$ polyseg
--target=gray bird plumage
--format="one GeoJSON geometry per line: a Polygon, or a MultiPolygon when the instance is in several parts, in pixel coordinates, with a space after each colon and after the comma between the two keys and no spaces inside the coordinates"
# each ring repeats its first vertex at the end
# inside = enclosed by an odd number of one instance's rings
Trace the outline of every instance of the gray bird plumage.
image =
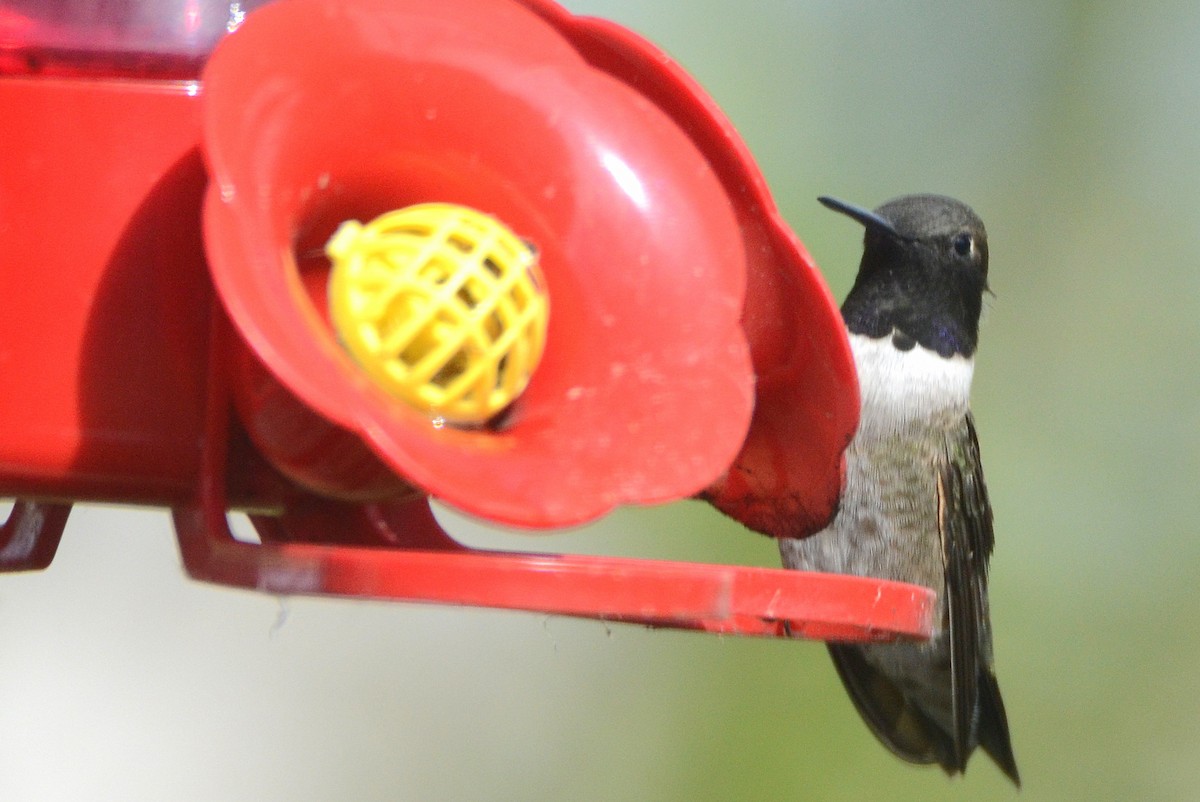
{"type": "Polygon", "coordinates": [[[981,746],[1013,782],[1020,785],[1004,709],[994,674],[987,588],[989,559],[993,546],[992,510],[987,495],[969,398],[982,295],[987,288],[987,243],[984,225],[968,207],[948,197],[919,195],[895,199],[873,212],[823,197],[822,202],[865,225],[864,256],[855,285],[842,308],[859,374],[862,402],[860,426],[847,452],[847,475],[838,513],[826,529],[807,538],[779,541],[785,567],[886,578],[924,585],[939,590],[936,631],[930,641],[863,645],[830,644],[829,651],[850,697],[874,734],[899,757],[915,763],[937,763],[950,774],[962,772],[975,746],[981,746]]]}

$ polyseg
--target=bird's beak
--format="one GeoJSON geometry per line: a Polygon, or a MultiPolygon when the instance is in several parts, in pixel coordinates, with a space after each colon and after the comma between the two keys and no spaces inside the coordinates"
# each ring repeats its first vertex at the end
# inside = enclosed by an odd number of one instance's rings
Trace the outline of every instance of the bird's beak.
{"type": "Polygon", "coordinates": [[[889,220],[867,209],[827,196],[818,197],[820,203],[833,210],[846,215],[862,224],[868,229],[873,229],[899,240],[907,240],[908,238],[900,234],[889,220]]]}

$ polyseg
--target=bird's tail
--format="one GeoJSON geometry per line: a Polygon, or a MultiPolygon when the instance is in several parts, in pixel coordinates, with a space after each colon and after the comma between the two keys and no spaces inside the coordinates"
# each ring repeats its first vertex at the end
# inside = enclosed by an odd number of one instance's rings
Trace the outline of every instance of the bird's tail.
{"type": "MultiPolygon", "coordinates": [[[[950,775],[963,773],[971,748],[957,748],[954,737],[908,700],[898,686],[868,662],[858,646],[830,643],[828,648],[838,673],[863,720],[879,741],[898,757],[908,762],[919,764],[938,764],[950,775]]],[[[994,673],[981,667],[979,681],[978,742],[1010,780],[1019,787],[1020,780],[1012,750],[1003,704],[994,673]]]]}
{"type": "Polygon", "coordinates": [[[1012,748],[1006,714],[997,680],[993,672],[986,668],[981,668],[979,680],[979,717],[977,727],[977,736],[980,745],[1015,785],[1020,786],[1020,778],[1012,748]]]}

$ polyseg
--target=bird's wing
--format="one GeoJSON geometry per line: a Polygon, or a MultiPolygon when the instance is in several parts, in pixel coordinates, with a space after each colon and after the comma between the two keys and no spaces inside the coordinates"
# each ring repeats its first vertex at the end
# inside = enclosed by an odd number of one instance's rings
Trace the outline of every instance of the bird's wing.
{"type": "Polygon", "coordinates": [[[952,737],[957,762],[963,766],[969,753],[978,683],[981,628],[986,625],[983,596],[986,592],[986,574],[993,536],[991,510],[982,480],[982,470],[969,412],[965,419],[965,431],[953,432],[947,437],[944,456],[937,469],[937,520],[943,555],[945,583],[944,593],[951,661],[953,728],[952,737]]]}
{"type": "Polygon", "coordinates": [[[939,468],[937,480],[938,521],[945,571],[945,598],[950,646],[954,732],[951,737],[960,767],[978,741],[1014,781],[1018,781],[1015,761],[1012,755],[1006,719],[992,667],[987,589],[989,560],[994,546],[993,515],[984,479],[978,441],[972,416],[966,413],[960,431],[952,432],[946,439],[945,458],[939,468]]]}

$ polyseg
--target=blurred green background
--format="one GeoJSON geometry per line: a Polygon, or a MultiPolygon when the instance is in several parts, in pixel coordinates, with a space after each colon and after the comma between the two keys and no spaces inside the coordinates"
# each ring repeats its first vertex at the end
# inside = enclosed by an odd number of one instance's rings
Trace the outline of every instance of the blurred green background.
{"type": "MultiPolygon", "coordinates": [[[[782,208],[840,297],[849,289],[859,254],[860,230],[814,202],[826,192],[870,207],[898,194],[933,190],[967,200],[988,223],[994,297],[985,316],[973,397],[998,524],[992,591],[997,660],[1027,800],[1194,798],[1200,785],[1200,508],[1196,486],[1200,473],[1200,157],[1200,5],[1026,2],[1006,4],[576,0],[571,9],[612,18],[646,34],[680,60],[721,103],[754,151],[782,208]]],[[[190,583],[179,568],[167,517],[161,512],[91,507],[77,512],[51,569],[0,580],[0,798],[16,800],[539,800],[1012,799],[1015,792],[981,753],[960,780],[900,763],[875,742],[852,709],[821,645],[699,636],[512,613],[265,597],[190,583]]],[[[775,565],[774,546],[696,503],[620,513],[589,529],[523,545],[545,548],[775,565]]],[[[475,543],[514,542],[458,523],[475,543]]]]}

